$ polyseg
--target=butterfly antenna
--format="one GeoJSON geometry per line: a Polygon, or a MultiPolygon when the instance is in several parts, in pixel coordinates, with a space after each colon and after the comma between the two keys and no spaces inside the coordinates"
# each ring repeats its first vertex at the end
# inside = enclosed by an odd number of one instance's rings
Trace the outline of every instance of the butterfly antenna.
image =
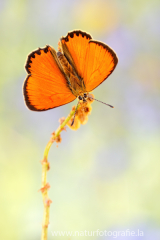
{"type": "Polygon", "coordinates": [[[71,124],[71,126],[73,126],[75,118],[75,114],[76,114],[79,103],[79,101],[78,101],[74,115],[73,120],[71,124]]]}
{"type": "Polygon", "coordinates": [[[113,108],[115,107],[109,104],[107,104],[103,102],[89,96],[89,98],[90,98],[99,102],[108,106],[112,108],[113,108]]]}

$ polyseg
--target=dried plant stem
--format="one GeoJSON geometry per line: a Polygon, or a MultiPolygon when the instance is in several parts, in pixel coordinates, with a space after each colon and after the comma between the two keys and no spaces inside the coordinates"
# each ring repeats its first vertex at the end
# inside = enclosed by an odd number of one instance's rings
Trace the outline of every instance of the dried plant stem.
{"type": "Polygon", "coordinates": [[[54,141],[56,141],[57,138],[60,134],[63,129],[64,131],[64,128],[70,119],[71,119],[75,112],[75,108],[74,110],[72,110],[68,116],[58,128],[54,133],[50,139],[45,149],[44,153],[44,157],[42,161],[41,160],[42,166],[42,185],[41,189],[44,207],[43,219],[42,232],[41,240],[47,240],[48,227],[49,223],[49,213],[51,201],[48,196],[48,190],[50,187],[49,183],[47,183],[47,172],[50,168],[48,160],[48,154],[51,146],[54,141]]]}

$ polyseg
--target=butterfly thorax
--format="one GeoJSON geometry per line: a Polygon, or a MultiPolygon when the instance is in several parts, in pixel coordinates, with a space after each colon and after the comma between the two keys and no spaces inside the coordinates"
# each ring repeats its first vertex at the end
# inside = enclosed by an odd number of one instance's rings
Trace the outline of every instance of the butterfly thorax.
{"type": "Polygon", "coordinates": [[[76,97],[82,95],[85,91],[85,87],[83,83],[83,79],[82,81],[79,77],[77,77],[75,72],[73,68],[64,55],[60,52],[58,52],[57,55],[64,72],[67,79],[67,80],[69,87],[70,88],[72,92],[76,97]]]}

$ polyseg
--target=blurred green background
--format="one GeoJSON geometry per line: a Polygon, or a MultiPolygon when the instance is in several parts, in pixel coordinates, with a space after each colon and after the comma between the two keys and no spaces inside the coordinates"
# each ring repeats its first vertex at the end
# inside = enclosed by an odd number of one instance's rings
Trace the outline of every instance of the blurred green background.
{"type": "MultiPolygon", "coordinates": [[[[49,196],[53,202],[51,206],[48,239],[63,239],[51,236],[51,231],[60,230],[72,231],[121,230],[134,230],[141,229],[144,233],[144,237],[117,237],[117,239],[160,239],[160,13],[160,0],[136,0],[96,0],[40,1],[0,0],[0,90],[0,124],[1,128],[0,141],[0,179],[1,183],[0,204],[0,231],[1,239],[24,240],[40,240],[43,210],[42,197],[38,190],[41,186],[41,166],[40,161],[43,157],[43,152],[52,132],[57,129],[59,117],[67,116],[75,102],[46,112],[33,112],[28,110],[23,102],[22,87],[26,74],[24,67],[27,56],[31,51],[49,44],[57,50],[58,42],[61,36],[65,36],[67,32],[76,29],[80,29],[91,34],[94,39],[104,42],[114,49],[118,56],[119,62],[115,71],[108,79],[93,92],[95,98],[115,106],[114,110],[96,102],[92,104],[93,109],[88,122],[77,131],[68,130],[62,133],[62,142],[57,149],[56,144],[52,145],[49,155],[51,168],[48,174],[48,180],[51,186],[49,196]]],[[[91,239],[114,239],[100,236],[91,239]]],[[[64,239],[78,239],[73,237],[63,237],[64,239]]],[[[85,240],[92,237],[80,237],[85,240]]]]}

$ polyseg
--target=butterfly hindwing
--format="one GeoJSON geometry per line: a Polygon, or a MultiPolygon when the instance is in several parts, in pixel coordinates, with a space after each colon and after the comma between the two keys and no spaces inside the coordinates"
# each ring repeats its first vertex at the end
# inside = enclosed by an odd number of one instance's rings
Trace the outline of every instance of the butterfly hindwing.
{"type": "Polygon", "coordinates": [[[52,47],[46,46],[45,48],[36,50],[29,55],[25,68],[28,73],[28,75],[24,83],[23,92],[26,104],[30,110],[39,111],[43,111],[63,105],[68,103],[72,101],[76,98],[72,93],[68,85],[68,81],[59,62],[57,57],[56,52],[52,47]]]}

